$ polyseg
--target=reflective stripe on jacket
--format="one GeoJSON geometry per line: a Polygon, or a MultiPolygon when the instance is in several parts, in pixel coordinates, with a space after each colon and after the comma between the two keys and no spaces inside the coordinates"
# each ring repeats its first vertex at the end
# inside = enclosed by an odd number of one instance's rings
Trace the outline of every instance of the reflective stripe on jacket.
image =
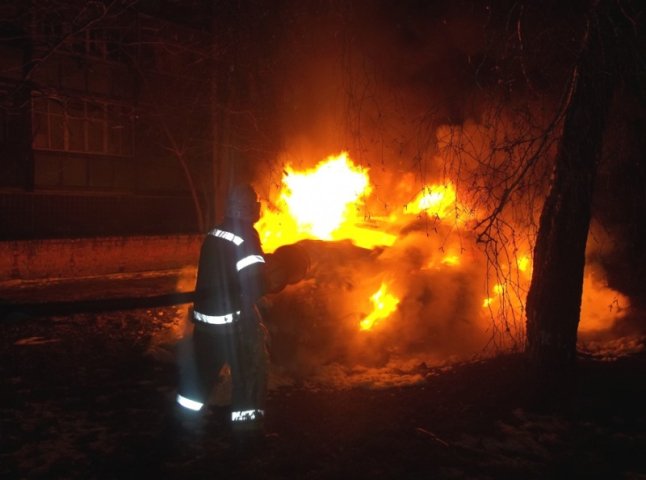
{"type": "Polygon", "coordinates": [[[229,323],[234,320],[227,317],[243,309],[243,303],[251,304],[259,299],[263,293],[262,272],[265,261],[258,234],[251,224],[246,224],[228,218],[224,223],[211,230],[205,238],[201,248],[194,302],[195,320],[213,324],[229,323]]]}

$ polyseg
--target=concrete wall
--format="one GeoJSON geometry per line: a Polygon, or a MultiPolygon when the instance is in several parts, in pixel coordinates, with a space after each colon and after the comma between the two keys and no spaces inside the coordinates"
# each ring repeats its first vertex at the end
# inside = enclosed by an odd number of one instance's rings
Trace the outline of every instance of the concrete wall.
{"type": "Polygon", "coordinates": [[[173,269],[196,264],[203,235],[169,235],[162,236],[106,237],[99,238],[4,241],[0,242],[0,281],[17,279],[26,280],[68,278],[98,275],[173,269]]]}
{"type": "MultiPolygon", "coordinates": [[[[0,241],[47,239],[146,236],[191,235],[200,232],[196,224],[194,207],[190,196],[134,195],[112,195],[85,193],[22,192],[18,191],[4,192],[0,187],[0,241]]],[[[3,171],[0,165],[0,184],[3,179],[3,171]]]]}

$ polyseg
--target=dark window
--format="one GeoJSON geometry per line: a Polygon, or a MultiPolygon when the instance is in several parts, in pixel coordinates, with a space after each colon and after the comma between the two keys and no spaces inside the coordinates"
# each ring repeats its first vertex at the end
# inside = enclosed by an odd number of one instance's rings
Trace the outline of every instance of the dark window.
{"type": "Polygon", "coordinates": [[[104,154],[120,156],[132,156],[133,131],[132,112],[129,107],[108,103],[87,100],[33,97],[33,148],[41,150],[51,150],[84,153],[104,154]]]}

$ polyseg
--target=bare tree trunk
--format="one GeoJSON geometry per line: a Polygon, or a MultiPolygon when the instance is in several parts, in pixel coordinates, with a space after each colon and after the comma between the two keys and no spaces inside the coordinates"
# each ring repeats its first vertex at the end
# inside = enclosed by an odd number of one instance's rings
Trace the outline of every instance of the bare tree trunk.
{"type": "Polygon", "coordinates": [[[573,366],[576,356],[576,344],[581,302],[586,242],[589,228],[593,190],[602,146],[602,137],[616,79],[616,72],[610,65],[610,52],[605,48],[614,42],[608,14],[613,2],[602,0],[592,10],[579,63],[573,74],[574,88],[564,122],[563,132],[557,155],[554,180],[542,211],[535,250],[533,275],[527,299],[527,339],[526,352],[532,365],[543,368],[573,366]]]}

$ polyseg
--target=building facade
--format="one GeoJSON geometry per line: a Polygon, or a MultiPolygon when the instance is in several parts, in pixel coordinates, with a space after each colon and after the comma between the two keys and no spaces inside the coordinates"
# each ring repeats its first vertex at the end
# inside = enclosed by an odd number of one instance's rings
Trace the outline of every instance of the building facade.
{"type": "Polygon", "coordinates": [[[208,223],[213,186],[212,82],[214,67],[212,37],[208,28],[166,19],[157,10],[134,9],[101,2],[14,1],[0,5],[0,201],[0,240],[189,233],[199,232],[208,223]]]}

